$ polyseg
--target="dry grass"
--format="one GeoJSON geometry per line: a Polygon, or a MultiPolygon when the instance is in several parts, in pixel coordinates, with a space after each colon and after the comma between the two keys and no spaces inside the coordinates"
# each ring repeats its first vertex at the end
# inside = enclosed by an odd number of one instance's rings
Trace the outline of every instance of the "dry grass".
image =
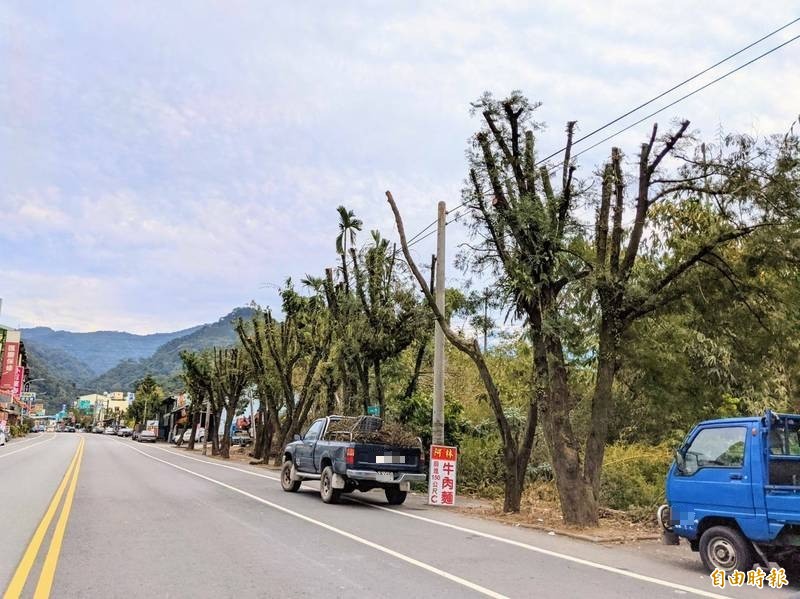
{"type": "Polygon", "coordinates": [[[554,483],[536,483],[529,486],[524,493],[519,514],[507,514],[502,511],[503,501],[499,499],[481,502],[479,504],[460,508],[465,513],[497,520],[510,524],[551,531],[557,534],[564,534],[603,542],[625,542],[657,537],[659,530],[654,518],[644,520],[640,517],[623,512],[601,508],[599,525],[595,527],[585,527],[569,526],[563,523],[554,483]]]}

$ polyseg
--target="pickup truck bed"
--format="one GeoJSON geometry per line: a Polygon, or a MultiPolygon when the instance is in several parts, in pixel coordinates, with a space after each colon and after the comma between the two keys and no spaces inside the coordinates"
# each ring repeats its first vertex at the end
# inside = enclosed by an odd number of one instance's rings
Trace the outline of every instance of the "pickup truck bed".
{"type": "Polygon", "coordinates": [[[320,495],[326,503],[338,503],[341,494],[356,491],[368,491],[375,488],[383,488],[389,503],[395,505],[403,503],[412,481],[425,481],[425,466],[421,443],[414,446],[378,442],[383,421],[373,417],[353,417],[329,416],[313,422],[303,436],[297,435],[294,441],[285,448],[281,480],[283,489],[288,492],[297,491],[304,480],[320,480],[320,495]]]}

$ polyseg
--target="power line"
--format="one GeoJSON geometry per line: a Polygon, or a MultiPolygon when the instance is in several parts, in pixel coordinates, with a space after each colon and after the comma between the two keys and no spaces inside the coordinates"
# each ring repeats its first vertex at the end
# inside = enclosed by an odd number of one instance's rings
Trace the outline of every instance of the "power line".
{"type": "MultiPolygon", "coordinates": [[[[408,242],[406,246],[410,248],[413,245],[420,242],[434,234],[437,230],[434,230],[421,237],[412,242],[408,242]]],[[[456,221],[466,213],[462,212],[463,213],[457,214],[450,219],[445,222],[445,226],[446,226],[456,221]]],[[[468,202],[464,201],[458,206],[452,209],[447,211],[447,214],[453,213],[468,202]]],[[[434,221],[434,225],[437,221],[434,221]]]]}
{"type": "MultiPolygon", "coordinates": [[[[591,137],[681,87],[694,80],[772,36],[800,21],[798,17],[697,73],[621,115],[588,133],[573,142],[574,145],[591,137]]],[[[707,83],[684,95],[670,103],[584,149],[574,154],[573,159],[621,134],[686,99],[698,93],[768,55],[799,39],[798,35],[750,60],[707,83]]],[[[438,220],[434,220],[409,239],[408,247],[421,241],[432,235],[435,231],[423,234],[436,224],[438,220]]],[[[537,161],[534,166],[538,166],[566,150],[566,146],[537,161]]],[[[467,199],[446,212],[449,214],[458,210],[467,204],[467,199]]],[[[564,164],[563,160],[549,169],[551,172],[564,164]]],[[[457,220],[458,216],[446,222],[447,225],[457,220]]]]}
{"type": "MultiPolygon", "coordinates": [[[[417,239],[422,234],[433,226],[437,224],[437,219],[435,219],[425,227],[419,231],[407,241],[409,245],[417,239]]],[[[457,210],[468,203],[468,200],[465,200],[458,205],[446,211],[446,214],[449,214],[457,210]]]]}
{"type": "MultiPolygon", "coordinates": [[[[697,73],[621,115],[581,137],[573,142],[574,145],[591,137],[639,110],[712,70],[749,49],[772,36],[800,21],[800,16],[764,36],[697,73]]],[[[566,146],[537,162],[537,165],[554,157],[566,150],[566,146]]]]}
{"type": "MultiPolygon", "coordinates": [[[[684,95],[670,103],[623,128],[573,155],[572,158],[576,158],[588,151],[604,143],[626,131],[636,126],[669,108],[709,87],[757,61],[793,42],[800,38],[800,34],[750,60],[707,83],[684,95]]],[[[563,160],[549,170],[556,169],[564,164],[563,160]]]]}

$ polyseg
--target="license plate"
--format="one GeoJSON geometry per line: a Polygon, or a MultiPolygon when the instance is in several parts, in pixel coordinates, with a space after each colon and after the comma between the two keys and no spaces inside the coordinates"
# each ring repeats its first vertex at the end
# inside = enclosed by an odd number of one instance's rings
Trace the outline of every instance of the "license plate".
{"type": "Polygon", "coordinates": [[[394,482],[394,473],[392,472],[378,471],[376,480],[379,482],[394,482]]]}
{"type": "Polygon", "coordinates": [[[393,455],[389,454],[387,455],[380,455],[376,456],[376,463],[385,464],[392,464],[390,463],[399,464],[405,464],[406,460],[405,456],[399,455],[393,455]]]}

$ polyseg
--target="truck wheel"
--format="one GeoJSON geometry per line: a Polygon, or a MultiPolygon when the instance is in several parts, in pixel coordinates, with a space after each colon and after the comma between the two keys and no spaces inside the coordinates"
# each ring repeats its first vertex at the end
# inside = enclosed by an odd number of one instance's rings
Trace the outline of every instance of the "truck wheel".
{"type": "Polygon", "coordinates": [[[285,460],[281,470],[281,485],[283,490],[287,492],[295,492],[299,490],[302,481],[293,481],[291,477],[292,465],[292,460],[285,460]]]}
{"type": "Polygon", "coordinates": [[[700,539],[699,550],[702,561],[710,572],[718,568],[724,571],[729,572],[735,569],[744,572],[750,570],[754,562],[752,550],[747,540],[736,530],[726,526],[714,526],[705,531],[700,539]]]}
{"type": "Polygon", "coordinates": [[[403,504],[405,500],[407,495],[407,491],[402,491],[396,486],[391,486],[384,489],[387,501],[390,505],[399,505],[403,504]]]}
{"type": "Polygon", "coordinates": [[[781,560],[778,562],[780,567],[784,568],[787,578],[791,584],[795,584],[800,581],[800,556],[793,555],[791,558],[781,560]]]}
{"type": "Polygon", "coordinates": [[[320,481],[320,494],[324,503],[335,504],[339,502],[341,493],[341,489],[333,489],[333,471],[331,466],[326,466],[323,470],[320,481]]]}

